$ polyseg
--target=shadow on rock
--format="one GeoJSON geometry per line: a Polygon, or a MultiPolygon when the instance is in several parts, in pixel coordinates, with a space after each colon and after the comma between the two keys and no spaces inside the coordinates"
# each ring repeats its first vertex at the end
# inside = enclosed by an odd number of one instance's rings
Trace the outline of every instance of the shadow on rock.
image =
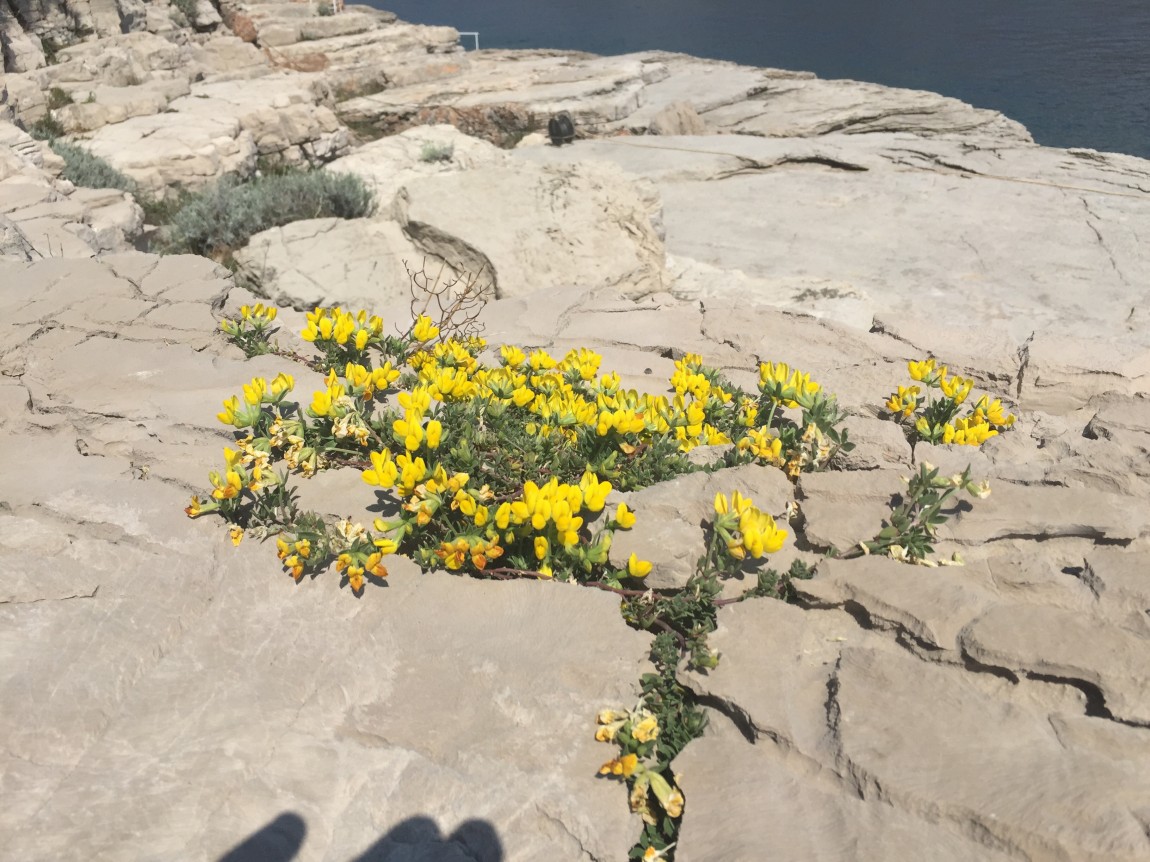
{"type": "Polygon", "coordinates": [[[484,820],[468,820],[461,824],[449,835],[443,836],[436,823],[428,817],[419,816],[407,819],[396,826],[352,862],[502,862],[504,856],[502,844],[492,824],[484,820]]]}
{"type": "Polygon", "coordinates": [[[289,862],[297,856],[308,830],[302,818],[292,812],[284,812],[220,858],[217,862],[289,862]]]}
{"type": "MultiPolygon", "coordinates": [[[[348,862],[501,862],[504,858],[503,847],[493,826],[485,820],[468,820],[458,826],[450,835],[444,836],[435,822],[426,816],[416,816],[401,822],[362,853],[348,862]]],[[[300,851],[307,833],[306,823],[294,812],[284,812],[222,856],[217,862],[291,862],[300,851]]]]}

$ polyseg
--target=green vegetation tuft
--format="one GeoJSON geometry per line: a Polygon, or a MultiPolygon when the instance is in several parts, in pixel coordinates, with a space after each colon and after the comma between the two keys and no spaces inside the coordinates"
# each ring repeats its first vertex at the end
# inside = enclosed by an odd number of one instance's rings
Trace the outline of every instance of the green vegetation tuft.
{"type": "Polygon", "coordinates": [[[174,216],[157,250],[163,253],[191,253],[219,259],[226,259],[232,251],[245,245],[252,235],[267,229],[306,219],[333,217],[348,219],[366,217],[374,211],[374,195],[359,178],[353,175],[316,171],[312,172],[292,172],[257,178],[245,183],[230,179],[225,179],[197,194],[190,195],[174,216]]]}
{"type": "Polygon", "coordinates": [[[48,91],[47,106],[49,110],[55,110],[74,103],[73,97],[66,91],[58,87],[53,87],[48,91]]]}
{"type": "Polygon", "coordinates": [[[100,157],[77,145],[60,140],[52,140],[50,145],[54,152],[65,160],[65,166],[62,177],[79,187],[116,189],[134,194],[138,193],[136,183],[100,157]]]}
{"type": "Polygon", "coordinates": [[[432,142],[428,142],[423,145],[419,158],[421,162],[427,163],[448,162],[452,160],[454,155],[454,148],[453,144],[437,144],[432,142]]]}
{"type": "Polygon", "coordinates": [[[27,129],[29,135],[37,140],[50,142],[65,134],[65,128],[49,113],[43,117],[29,125],[27,129]]]}

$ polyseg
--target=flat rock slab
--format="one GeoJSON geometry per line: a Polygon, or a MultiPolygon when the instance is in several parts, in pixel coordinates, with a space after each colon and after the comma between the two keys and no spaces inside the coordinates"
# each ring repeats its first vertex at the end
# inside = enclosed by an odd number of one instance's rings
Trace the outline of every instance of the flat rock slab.
{"type": "Polygon", "coordinates": [[[501,165],[509,158],[506,153],[488,142],[459,132],[454,126],[441,124],[414,128],[389,137],[370,142],[327,165],[325,169],[339,173],[350,173],[358,176],[375,192],[381,215],[390,212],[396,193],[407,183],[421,177],[450,173],[486,165],[501,165]]]}
{"type": "Polygon", "coordinates": [[[1146,780],[1134,762],[1118,752],[1119,739],[1141,751],[1144,731],[1072,712],[1082,701],[1051,699],[1048,692],[915,658],[880,633],[865,631],[840,612],[805,612],[766,599],[720,610],[720,626],[711,643],[723,653],[717,670],[689,675],[686,682],[722,710],[711,718],[718,726],[677,760],[692,812],[683,829],[681,851],[693,859],[743,859],[749,847],[765,857],[795,852],[806,858],[881,860],[904,857],[884,841],[893,834],[914,847],[936,842],[944,857],[965,860],[1007,858],[1139,859],[1147,852],[1138,799],[1146,792],[1146,780]],[[752,803],[761,815],[739,818],[740,829],[730,829],[729,813],[752,803]],[[731,785],[762,788],[761,795],[732,793],[731,785]],[[731,718],[743,733],[732,733],[731,718]]]}
{"type": "Polygon", "coordinates": [[[965,625],[1000,599],[992,586],[988,564],[983,561],[960,567],[949,567],[929,570],[901,563],[884,556],[870,556],[849,560],[828,560],[820,564],[817,578],[807,581],[796,581],[794,585],[803,600],[823,606],[849,607],[866,616],[869,625],[894,631],[911,643],[920,644],[931,656],[946,652],[950,661],[959,661],[959,635],[965,625]]]}
{"type": "Polygon", "coordinates": [[[1124,630],[1082,613],[1059,608],[1009,605],[1005,604],[990,609],[966,626],[961,635],[962,649],[966,655],[984,665],[1036,676],[1056,678],[1096,690],[1103,701],[1096,706],[1118,720],[1150,726],[1150,659],[1147,648],[1150,638],[1124,630]]]}
{"type": "Polygon", "coordinates": [[[175,113],[131,118],[120,123],[104,126],[95,132],[84,146],[138,183],[143,190],[153,194],[162,194],[171,186],[195,189],[214,181],[226,174],[248,175],[254,169],[258,151],[255,139],[234,117],[175,113]]]}

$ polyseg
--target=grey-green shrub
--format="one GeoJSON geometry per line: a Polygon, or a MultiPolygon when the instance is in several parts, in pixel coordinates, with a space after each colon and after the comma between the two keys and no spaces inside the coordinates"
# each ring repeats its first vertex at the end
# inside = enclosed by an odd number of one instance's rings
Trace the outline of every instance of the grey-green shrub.
{"type": "Polygon", "coordinates": [[[453,160],[454,150],[454,145],[450,143],[442,144],[428,142],[423,145],[420,154],[420,161],[427,163],[445,162],[453,160]]]}
{"type": "Polygon", "coordinates": [[[61,176],[77,186],[91,188],[111,188],[135,194],[138,190],[135,182],[117,170],[105,160],[74,144],[57,139],[51,141],[50,146],[66,163],[61,176]]]}
{"type": "Polygon", "coordinates": [[[252,235],[267,229],[306,219],[333,217],[349,219],[369,216],[374,210],[374,196],[358,176],[313,170],[259,178],[246,183],[225,179],[197,194],[190,196],[171,222],[158,250],[168,253],[191,253],[211,257],[219,257],[245,245],[252,235]]]}

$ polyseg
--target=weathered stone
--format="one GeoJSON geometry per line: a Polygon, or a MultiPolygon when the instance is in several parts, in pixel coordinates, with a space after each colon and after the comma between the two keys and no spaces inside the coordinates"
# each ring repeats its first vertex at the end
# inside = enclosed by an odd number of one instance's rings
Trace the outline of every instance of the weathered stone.
{"type": "Polygon", "coordinates": [[[1099,609],[1130,631],[1150,635],[1150,579],[1144,547],[1132,549],[1109,548],[1103,547],[1092,551],[1085,561],[1083,579],[1097,597],[1099,609]]]}
{"type": "Polygon", "coordinates": [[[789,757],[785,747],[765,738],[752,746],[721,717],[715,718],[705,737],[696,741],[675,762],[682,771],[681,783],[690,806],[690,815],[685,818],[676,849],[676,858],[688,862],[773,858],[833,862],[847,858],[861,862],[888,862],[895,859],[927,858],[941,862],[1005,862],[1012,857],[962,830],[913,815],[885,804],[872,802],[835,787],[836,780],[810,780],[810,765],[798,758],[789,757]]]}
{"type": "Polygon", "coordinates": [[[1120,720],[1150,726],[1150,661],[1147,650],[1148,638],[1127,632],[1099,618],[1057,608],[1003,604],[988,610],[964,628],[961,639],[964,653],[981,664],[1022,674],[1054,679],[1098,691],[1102,701],[1094,707],[1120,720]]]}
{"type": "Polygon", "coordinates": [[[704,122],[690,103],[684,102],[676,102],[664,108],[652,118],[648,132],[657,135],[701,135],[706,133],[706,127],[704,122]]]}
{"type": "Polygon", "coordinates": [[[819,550],[834,548],[844,552],[875,536],[890,513],[892,497],[905,491],[905,485],[899,478],[906,473],[888,469],[844,473],[830,472],[805,473],[799,478],[800,506],[805,522],[804,539],[819,550]]]}
{"type": "Polygon", "coordinates": [[[838,769],[850,776],[864,798],[879,794],[888,804],[929,819],[960,824],[967,834],[978,834],[982,842],[1009,852],[1087,860],[1134,860],[1144,855],[1146,839],[1134,801],[1150,790],[1146,779],[1132,763],[1097,757],[1090,752],[1067,747],[1050,726],[1047,711],[997,698],[984,692],[961,671],[945,669],[886,651],[850,647],[842,652],[828,691],[827,713],[838,769]],[[945,763],[944,781],[938,770],[945,763]]]}
{"type": "Polygon", "coordinates": [[[650,215],[658,209],[657,199],[630,183],[619,172],[589,167],[569,169],[524,168],[480,168],[447,177],[435,176],[409,182],[396,199],[396,218],[418,248],[472,272],[487,271],[498,297],[522,296],[543,286],[612,287],[625,296],[638,297],[661,289],[662,246],[651,225],[650,215]],[[487,215],[480,221],[470,216],[481,208],[487,215]]]}
{"type": "Polygon", "coordinates": [[[902,466],[909,470],[912,450],[903,427],[894,421],[874,418],[868,415],[849,416],[842,424],[848,432],[848,441],[854,445],[853,451],[841,453],[838,458],[845,470],[871,470],[902,466]]]}
{"type": "Polygon", "coordinates": [[[229,173],[248,175],[254,170],[258,149],[251,133],[243,130],[238,120],[225,116],[204,116],[179,112],[145,117],[135,117],[114,125],[104,126],[95,132],[88,142],[89,149],[137,182],[143,190],[154,195],[162,195],[171,187],[198,188],[229,173]]]}
{"type": "Polygon", "coordinates": [[[417,127],[393,136],[367,143],[350,154],[335,160],[326,167],[329,171],[356,174],[374,190],[381,212],[389,212],[396,193],[407,183],[420,177],[437,175],[489,165],[505,164],[506,157],[502,151],[483,140],[463,134],[451,125],[431,125],[417,127]]]}
{"type": "Polygon", "coordinates": [[[246,247],[235,255],[242,275],[257,285],[263,293],[278,303],[304,309],[336,304],[354,308],[381,309],[386,305],[410,299],[410,283],[404,262],[416,267],[424,255],[403,233],[395,222],[386,220],[347,220],[327,218],[294,222],[282,228],[273,228],[253,236],[246,247]]]}
{"type": "Polygon", "coordinates": [[[1039,539],[1061,537],[1081,537],[1099,540],[1127,542],[1145,534],[1150,527],[1150,511],[1133,507],[1120,495],[1084,488],[1066,488],[1046,486],[1021,486],[1003,482],[993,483],[990,498],[975,501],[977,505],[961,508],[956,515],[943,529],[942,534],[953,541],[965,544],[980,544],[1002,538],[1020,538],[1039,539]]]}

